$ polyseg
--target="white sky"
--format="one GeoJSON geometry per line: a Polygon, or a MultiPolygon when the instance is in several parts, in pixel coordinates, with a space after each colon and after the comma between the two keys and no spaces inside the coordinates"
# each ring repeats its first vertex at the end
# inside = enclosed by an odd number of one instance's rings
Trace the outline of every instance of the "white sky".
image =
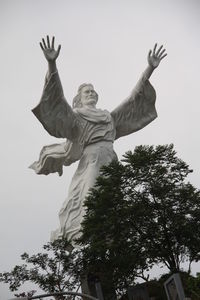
{"type": "MultiPolygon", "coordinates": [[[[92,82],[99,95],[99,107],[111,110],[127,97],[147,65],[146,55],[155,42],[165,45],[168,55],[150,79],[157,92],[157,104],[158,118],[143,130],[115,142],[115,149],[120,159],[127,150],[133,150],[136,145],[145,144],[163,144],[174,143],[179,156],[195,170],[189,179],[199,189],[200,165],[199,159],[200,147],[199,134],[200,106],[199,102],[200,70],[200,0],[101,0],[58,0],[54,1],[46,0],[0,0],[0,30],[1,42],[0,51],[1,65],[0,80],[1,84],[0,95],[2,104],[0,114],[1,142],[1,168],[0,235],[1,239],[0,256],[0,271],[7,271],[20,262],[19,256],[25,251],[32,253],[39,251],[44,243],[48,242],[51,230],[58,228],[58,212],[66,196],[69,184],[76,165],[66,168],[62,177],[56,175],[38,176],[27,167],[37,159],[42,146],[61,141],[48,135],[30,110],[39,102],[47,66],[39,45],[40,39],[48,34],[56,36],[56,44],[61,43],[62,49],[57,63],[67,100],[71,103],[79,85],[84,82],[92,82]]],[[[0,285],[0,300],[10,299],[12,295],[6,285],[0,285]]],[[[198,263],[193,269],[194,273],[200,269],[198,263]]]]}

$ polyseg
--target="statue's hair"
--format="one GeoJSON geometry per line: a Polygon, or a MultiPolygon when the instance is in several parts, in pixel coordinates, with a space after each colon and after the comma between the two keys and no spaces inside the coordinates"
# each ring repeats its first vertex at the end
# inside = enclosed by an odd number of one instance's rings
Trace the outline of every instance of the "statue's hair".
{"type": "MultiPolygon", "coordinates": [[[[90,83],[84,83],[80,85],[78,89],[77,95],[73,98],[72,107],[74,108],[78,108],[82,107],[81,98],[81,90],[85,87],[89,85],[93,87],[94,86],[90,83]]],[[[98,100],[98,95],[95,91],[97,98],[97,102],[98,100]]]]}

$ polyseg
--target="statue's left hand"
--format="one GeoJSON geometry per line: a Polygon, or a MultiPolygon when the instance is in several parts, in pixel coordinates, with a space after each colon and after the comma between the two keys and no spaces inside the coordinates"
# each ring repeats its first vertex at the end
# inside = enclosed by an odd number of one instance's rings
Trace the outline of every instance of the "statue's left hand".
{"type": "Polygon", "coordinates": [[[153,51],[151,50],[149,51],[148,56],[148,64],[153,68],[157,68],[160,63],[160,62],[167,54],[165,49],[163,49],[163,45],[159,47],[158,51],[157,48],[157,44],[155,44],[153,51]]]}

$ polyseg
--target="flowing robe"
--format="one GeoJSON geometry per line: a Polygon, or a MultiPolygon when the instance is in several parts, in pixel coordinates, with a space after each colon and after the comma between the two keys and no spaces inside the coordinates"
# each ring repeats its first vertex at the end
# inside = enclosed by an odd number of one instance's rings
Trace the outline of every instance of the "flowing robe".
{"type": "Polygon", "coordinates": [[[132,133],[143,128],[157,117],[155,106],[155,101],[156,95],[154,89],[146,78],[143,75],[129,97],[110,113],[105,110],[84,107],[80,108],[72,109],[65,99],[58,73],[56,71],[47,78],[40,103],[32,111],[42,124],[49,134],[59,138],[67,138],[65,143],[46,146],[41,150],[39,161],[33,163],[31,167],[35,170],[37,174],[46,174],[57,172],[62,176],[62,169],[64,164],[66,166],[80,159],[78,167],[73,177],[69,188],[68,195],[59,213],[60,224],[60,228],[53,232],[51,239],[53,240],[64,236],[73,242],[80,234],[81,225],[85,212],[83,204],[85,198],[88,194],[90,188],[94,186],[96,178],[100,173],[101,166],[108,164],[117,157],[113,149],[113,140],[132,133]]]}

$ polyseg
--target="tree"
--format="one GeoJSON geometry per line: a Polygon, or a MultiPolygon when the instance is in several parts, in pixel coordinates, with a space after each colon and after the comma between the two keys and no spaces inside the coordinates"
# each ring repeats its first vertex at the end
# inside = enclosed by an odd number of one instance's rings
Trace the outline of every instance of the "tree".
{"type": "MultiPolygon", "coordinates": [[[[30,256],[25,252],[21,257],[25,263],[15,267],[12,271],[0,274],[0,281],[9,283],[11,291],[16,291],[25,281],[35,282],[44,292],[60,292],[74,289],[85,275],[93,282],[100,280],[103,290],[105,300],[116,299],[116,294],[124,294],[129,286],[134,284],[136,278],[140,277],[148,281],[147,271],[155,264],[160,263],[168,266],[169,274],[181,271],[183,262],[188,261],[189,265],[188,272],[190,272],[191,262],[200,260],[200,191],[190,183],[186,181],[187,175],[192,172],[187,164],[177,157],[172,145],[160,145],[156,147],[150,146],[142,146],[136,147],[134,152],[127,152],[121,162],[113,161],[110,165],[103,167],[101,176],[98,177],[95,187],[91,191],[85,202],[86,213],[82,226],[82,235],[77,242],[82,247],[80,251],[75,251],[70,248],[70,243],[64,239],[49,243],[43,247],[46,252],[30,256]]],[[[198,292],[199,278],[188,277],[186,285],[193,294],[198,292]]],[[[162,288],[162,279],[158,285],[162,288]]]]}
{"type": "Polygon", "coordinates": [[[115,161],[108,166],[103,167],[102,174],[97,180],[96,186],[92,189],[88,198],[85,203],[86,213],[83,223],[82,236],[78,241],[83,247],[82,266],[95,276],[99,277],[104,286],[109,290],[109,285],[118,291],[122,291],[139,276],[145,279],[143,271],[151,268],[153,264],[160,263],[166,265],[171,273],[180,271],[183,261],[189,261],[189,272],[192,261],[198,261],[200,256],[200,192],[190,183],[186,181],[187,175],[192,172],[187,164],[177,157],[172,145],[160,145],[156,147],[150,146],[142,146],[136,147],[134,152],[127,152],[121,162],[115,161]]]}
{"type": "MultiPolygon", "coordinates": [[[[9,284],[10,291],[17,291],[25,282],[29,281],[36,284],[37,286],[45,292],[50,293],[70,291],[78,287],[78,281],[74,274],[75,263],[76,259],[76,255],[74,251],[71,251],[72,247],[68,241],[64,239],[60,239],[49,243],[43,246],[44,252],[34,255],[30,256],[29,254],[25,253],[21,255],[21,259],[25,262],[24,264],[15,266],[12,271],[8,272],[0,273],[0,281],[9,284]]],[[[33,292],[23,293],[16,295],[17,296],[32,295],[34,291],[33,292]]],[[[63,297],[60,296],[59,299],[66,299],[63,295],[63,297]]]]}

